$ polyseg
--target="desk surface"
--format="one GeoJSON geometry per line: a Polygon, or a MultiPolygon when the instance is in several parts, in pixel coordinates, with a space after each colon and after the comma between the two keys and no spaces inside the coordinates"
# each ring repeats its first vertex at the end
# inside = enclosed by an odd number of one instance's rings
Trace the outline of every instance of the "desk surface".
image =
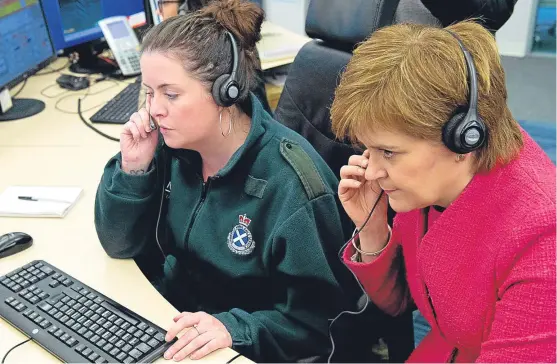
{"type": "MultiPolygon", "coordinates": [[[[99,136],[84,125],[76,114],[67,114],[55,109],[55,102],[70,92],[52,99],[41,96],[41,89],[54,84],[59,73],[31,77],[19,97],[33,97],[47,102],[45,111],[30,118],[9,122],[0,122],[0,164],[2,171],[0,182],[0,192],[10,185],[76,185],[83,188],[83,195],[65,218],[10,218],[0,217],[0,234],[16,231],[28,232],[34,239],[34,245],[23,252],[0,260],[0,276],[35,259],[43,259],[167,330],[177,310],[162,297],[141,273],[133,260],[118,260],[109,258],[99,243],[93,223],[93,212],[95,193],[105,164],[119,149],[119,144],[99,136]]],[[[59,362],[56,358],[34,343],[28,343],[10,353],[5,363],[38,362],[59,362]]],[[[0,318],[0,358],[11,348],[26,337],[0,318]]],[[[114,87],[104,92],[86,98],[83,107],[85,109],[107,101],[125,87],[125,82],[114,82],[114,87]]],[[[237,354],[232,349],[222,349],[208,356],[203,362],[225,362],[237,354]]],[[[108,134],[118,137],[121,125],[96,125],[108,134]]],[[[76,112],[77,96],[60,103],[60,108],[76,112]]],[[[112,81],[105,81],[92,87],[98,90],[110,86],[112,81]]],[[[63,91],[57,86],[53,86],[45,94],[53,95],[63,91]]],[[[248,359],[240,356],[234,363],[250,363],[248,359]]],[[[51,66],[55,68],[62,66],[66,60],[61,59],[51,66]]],[[[89,118],[98,108],[85,113],[89,118]]],[[[82,96],[85,91],[70,93],[82,96]]]]}

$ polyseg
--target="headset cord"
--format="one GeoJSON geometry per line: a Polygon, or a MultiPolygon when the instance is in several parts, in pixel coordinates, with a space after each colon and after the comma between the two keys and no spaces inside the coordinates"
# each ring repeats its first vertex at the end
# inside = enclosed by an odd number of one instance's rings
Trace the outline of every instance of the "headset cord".
{"type": "Polygon", "coordinates": [[[327,363],[331,363],[332,358],[335,353],[336,346],[333,338],[332,331],[332,327],[335,322],[344,314],[354,315],[358,315],[364,312],[367,308],[370,302],[370,299],[365,290],[363,286],[354,273],[343,261],[342,255],[347,246],[357,237],[359,237],[359,232],[362,231],[367,224],[381,199],[383,195],[384,191],[382,189],[374,204],[369,214],[364,222],[361,226],[356,232],[341,248],[338,253],[338,257],[352,275],[363,294],[365,298],[365,302],[362,308],[356,311],[345,310],[339,313],[335,318],[330,321],[329,326],[329,337],[331,344],[331,351],[327,359],[327,363]]]}
{"type": "Polygon", "coordinates": [[[4,356],[1,362],[1,364],[4,364],[7,357],[10,353],[12,351],[16,348],[34,339],[30,338],[28,338],[28,339],[12,347],[4,356]]]}
{"type": "Polygon", "coordinates": [[[118,142],[121,141],[117,138],[115,138],[104,133],[94,127],[88,123],[87,122],[84,118],[82,114],[81,107],[81,99],[82,98],[78,99],[78,114],[82,122],[88,127],[100,135],[108,139],[118,142]]]}

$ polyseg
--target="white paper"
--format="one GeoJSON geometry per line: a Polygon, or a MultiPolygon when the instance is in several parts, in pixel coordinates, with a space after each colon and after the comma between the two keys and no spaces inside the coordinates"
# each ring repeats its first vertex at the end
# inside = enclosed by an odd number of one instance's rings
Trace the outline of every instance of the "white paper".
{"type": "Polygon", "coordinates": [[[54,186],[50,187],[44,186],[9,186],[0,196],[0,216],[31,217],[64,217],[75,203],[78,199],[82,192],[82,188],[78,187],[60,187],[54,186]],[[35,198],[37,201],[20,200],[18,196],[26,196],[35,198]]]}

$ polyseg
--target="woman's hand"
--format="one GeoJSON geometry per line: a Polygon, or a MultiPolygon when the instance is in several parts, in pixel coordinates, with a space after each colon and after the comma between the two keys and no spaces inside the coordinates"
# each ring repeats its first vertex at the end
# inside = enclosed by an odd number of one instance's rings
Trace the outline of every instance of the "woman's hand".
{"type": "Polygon", "coordinates": [[[172,359],[176,361],[180,361],[189,356],[193,360],[199,359],[218,349],[232,346],[232,339],[230,334],[224,325],[214,317],[204,312],[198,312],[194,313],[186,312],[182,312],[173,319],[175,323],[172,326],[168,331],[165,338],[167,342],[173,340],[183,329],[189,329],[164,353],[164,358],[168,360],[172,359]]]}
{"type": "MultiPolygon", "coordinates": [[[[120,136],[120,144],[122,159],[122,169],[129,174],[142,174],[146,173],[153,159],[158,141],[158,133],[155,129],[151,129],[150,117],[147,109],[143,108],[131,116],[129,121],[125,124],[122,132],[120,136]]],[[[149,97],[147,97],[147,108],[149,108],[149,97]]]]}
{"type": "MultiPolygon", "coordinates": [[[[339,184],[338,191],[339,197],[345,211],[359,230],[362,226],[381,192],[381,189],[377,181],[373,180],[369,181],[365,179],[365,173],[368,166],[370,153],[368,149],[361,155],[354,155],[349,158],[348,165],[343,166],[340,171],[341,180],[339,184]]],[[[366,226],[364,230],[376,232],[385,231],[387,223],[387,196],[383,195],[374,212],[372,217],[366,226]]]]}

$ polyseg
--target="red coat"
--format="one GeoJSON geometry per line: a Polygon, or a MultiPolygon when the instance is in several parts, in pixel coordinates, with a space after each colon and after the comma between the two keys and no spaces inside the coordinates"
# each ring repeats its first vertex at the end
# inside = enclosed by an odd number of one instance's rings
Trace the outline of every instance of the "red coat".
{"type": "Polygon", "coordinates": [[[517,159],[505,166],[499,167],[487,174],[477,174],[457,199],[442,213],[430,209],[428,233],[423,237],[424,221],[422,210],[399,214],[395,217],[392,239],[387,248],[374,262],[368,264],[351,262],[349,257],[355,252],[351,245],[344,251],[344,260],[361,282],[373,302],[388,314],[398,315],[412,300],[433,328],[410,356],[409,361],[430,362],[444,362],[454,355],[457,362],[556,362],[556,202],[556,168],[537,144],[524,132],[524,148],[517,159]],[[401,252],[406,272],[406,279],[396,279],[402,271],[402,261],[398,259],[401,252]]]}

